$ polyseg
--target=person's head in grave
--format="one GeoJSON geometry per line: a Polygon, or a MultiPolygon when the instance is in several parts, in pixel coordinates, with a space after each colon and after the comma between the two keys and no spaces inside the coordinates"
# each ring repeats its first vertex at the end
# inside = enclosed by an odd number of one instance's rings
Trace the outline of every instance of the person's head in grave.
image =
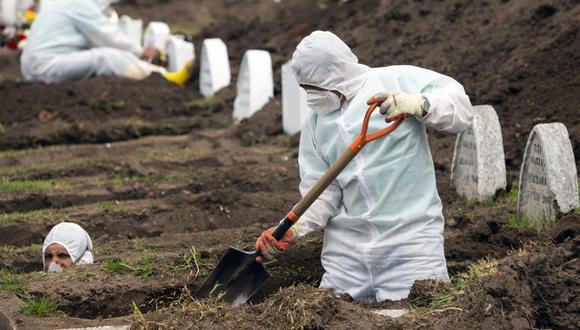
{"type": "Polygon", "coordinates": [[[369,104],[380,104],[380,113],[376,112],[370,116],[368,133],[385,128],[395,118],[407,118],[390,135],[367,144],[330,184],[279,241],[273,237],[274,227],[263,232],[255,244],[264,259],[273,259],[297,239],[315,230],[325,228],[325,237],[321,260],[325,271],[320,286],[348,294],[355,299],[370,301],[397,300],[406,298],[415,280],[428,278],[448,280],[442,234],[444,223],[441,201],[437,191],[434,167],[427,139],[426,126],[450,133],[457,133],[469,128],[472,122],[472,105],[461,84],[451,78],[429,70],[407,65],[372,68],[360,63],[349,47],[332,32],[315,31],[300,42],[292,56],[292,66],[299,85],[306,90],[308,106],[315,112],[305,122],[301,132],[299,149],[300,189],[303,196],[311,190],[356,138],[361,129],[365,113],[369,104]]]}
{"type": "Polygon", "coordinates": [[[93,264],[93,251],[92,240],[86,231],[80,226],[73,223],[63,222],[54,226],[45,238],[42,249],[43,253],[43,261],[44,271],[55,272],[71,268],[75,265],[93,264]]]}

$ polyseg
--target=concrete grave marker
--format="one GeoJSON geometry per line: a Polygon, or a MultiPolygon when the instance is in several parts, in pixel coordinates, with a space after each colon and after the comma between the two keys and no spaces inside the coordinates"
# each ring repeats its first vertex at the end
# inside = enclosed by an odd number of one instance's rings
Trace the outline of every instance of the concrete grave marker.
{"type": "Polygon", "coordinates": [[[234,109],[233,114],[234,118],[239,120],[251,117],[254,113],[262,108],[273,96],[273,78],[271,57],[268,51],[262,50],[248,50],[244,55],[238,76],[237,87],[237,94],[234,103],[234,109]]]}
{"type": "Polygon", "coordinates": [[[161,52],[165,52],[165,48],[168,37],[169,39],[170,31],[169,27],[166,23],[160,22],[150,22],[145,31],[143,41],[143,47],[153,47],[161,51],[161,52]]]}
{"type": "Polygon", "coordinates": [[[474,199],[482,201],[489,197],[494,196],[498,190],[506,188],[506,169],[501,128],[498,117],[493,107],[486,105],[473,107],[474,117],[472,127],[457,135],[452,163],[451,180],[459,195],[467,199],[474,199]]]}
{"type": "Polygon", "coordinates": [[[0,0],[0,24],[8,26],[14,25],[18,22],[17,17],[17,0],[0,0]]]}
{"type": "Polygon", "coordinates": [[[562,123],[551,123],[549,124],[537,124],[532,130],[528,138],[520,171],[518,205],[518,213],[526,217],[537,225],[553,221],[558,212],[566,213],[579,207],[578,194],[578,180],[576,166],[573,152],[567,129],[562,123]]]}
{"type": "Polygon", "coordinates": [[[213,38],[209,39],[205,39],[202,45],[200,65],[200,93],[206,97],[212,97],[216,92],[230,84],[231,78],[230,67],[227,48],[224,42],[218,38],[213,38]]]}
{"type": "Polygon", "coordinates": [[[289,134],[293,134],[299,132],[305,120],[309,117],[312,112],[307,105],[305,90],[300,87],[298,83],[290,61],[282,65],[282,104],[283,126],[284,131],[289,134]]]}
{"type": "Polygon", "coordinates": [[[188,42],[177,36],[169,36],[166,47],[168,62],[168,72],[175,72],[181,70],[188,60],[193,60],[195,56],[193,43],[188,42]]]}
{"type": "Polygon", "coordinates": [[[143,22],[142,20],[135,20],[130,17],[124,14],[120,19],[119,23],[119,27],[122,32],[127,36],[135,43],[141,45],[142,38],[143,22]]]}

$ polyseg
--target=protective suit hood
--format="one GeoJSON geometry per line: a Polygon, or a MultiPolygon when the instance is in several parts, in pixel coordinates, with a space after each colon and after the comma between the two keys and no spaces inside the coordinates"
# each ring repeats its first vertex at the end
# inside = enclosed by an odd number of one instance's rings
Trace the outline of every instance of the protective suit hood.
{"type": "MultiPolygon", "coordinates": [[[[53,243],[57,243],[63,246],[68,252],[74,264],[93,264],[93,255],[92,253],[93,249],[92,240],[86,231],[80,226],[73,223],[63,222],[56,225],[49,232],[44,241],[42,250],[43,256],[47,248],[53,243]]],[[[44,263],[44,256],[43,259],[43,267],[44,263]]]]}
{"type": "Polygon", "coordinates": [[[103,12],[107,12],[112,4],[117,3],[121,0],[92,0],[96,2],[103,12]]]}
{"type": "Polygon", "coordinates": [[[296,75],[299,84],[304,84],[314,86],[328,90],[336,90],[345,96],[348,100],[352,99],[363,85],[367,78],[367,73],[371,70],[368,66],[358,63],[358,58],[353,54],[351,50],[342,40],[332,33],[327,31],[314,31],[300,42],[292,56],[292,67],[296,75]]]}

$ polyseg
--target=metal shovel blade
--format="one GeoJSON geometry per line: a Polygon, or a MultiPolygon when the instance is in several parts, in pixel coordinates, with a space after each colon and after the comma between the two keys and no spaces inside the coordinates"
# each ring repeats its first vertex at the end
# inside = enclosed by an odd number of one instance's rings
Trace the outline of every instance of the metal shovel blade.
{"type": "Polygon", "coordinates": [[[254,261],[258,253],[242,251],[232,247],[231,246],[222,257],[214,270],[210,275],[198,289],[194,295],[199,298],[217,297],[230,304],[237,305],[245,303],[262,285],[270,276],[268,272],[261,263],[254,261]]]}

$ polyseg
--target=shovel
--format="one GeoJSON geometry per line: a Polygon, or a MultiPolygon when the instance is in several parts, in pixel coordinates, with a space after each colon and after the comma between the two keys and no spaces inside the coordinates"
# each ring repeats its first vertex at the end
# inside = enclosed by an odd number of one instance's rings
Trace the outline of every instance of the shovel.
{"type": "MultiPolygon", "coordinates": [[[[237,305],[245,303],[263,284],[271,276],[262,264],[256,261],[256,257],[261,255],[260,251],[247,252],[230,247],[222,257],[214,270],[198,289],[194,295],[198,298],[216,297],[227,303],[237,305]]],[[[369,121],[372,113],[380,103],[372,103],[368,109],[365,115],[361,132],[355,140],[323,176],[293,208],[280,223],[272,235],[275,239],[280,240],[283,236],[300,217],[368,142],[388,135],[400,125],[407,115],[396,115],[389,118],[391,125],[367,135],[369,121]]]]}

